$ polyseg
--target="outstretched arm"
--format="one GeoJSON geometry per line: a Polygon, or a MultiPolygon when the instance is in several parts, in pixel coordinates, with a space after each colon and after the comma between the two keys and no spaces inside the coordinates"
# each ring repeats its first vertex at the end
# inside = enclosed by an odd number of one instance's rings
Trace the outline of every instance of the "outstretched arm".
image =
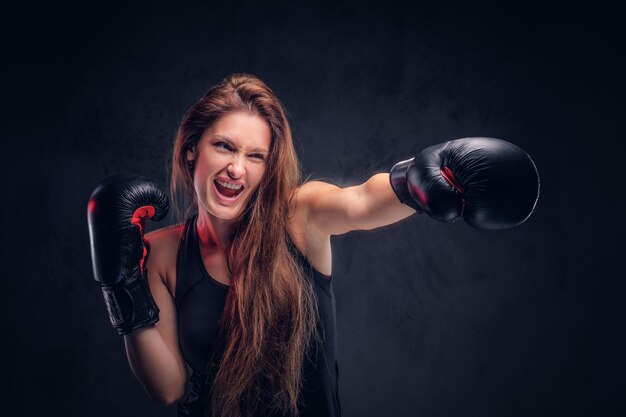
{"type": "Polygon", "coordinates": [[[361,185],[343,188],[316,181],[303,185],[297,195],[298,211],[306,213],[304,217],[319,233],[327,235],[338,235],[354,230],[369,230],[396,222],[407,217],[416,211],[425,213],[437,221],[453,221],[462,216],[467,223],[478,229],[502,229],[516,226],[525,221],[534,209],[539,194],[539,180],[536,168],[531,158],[523,150],[508,142],[492,138],[464,138],[431,146],[412,159],[398,163],[392,169],[390,174],[377,174],[361,185]]]}
{"type": "Polygon", "coordinates": [[[296,197],[298,209],[306,210],[307,221],[314,225],[321,233],[329,235],[340,235],[355,230],[370,230],[397,222],[415,213],[413,209],[400,203],[390,185],[389,174],[383,173],[373,176],[360,185],[343,188],[320,181],[312,181],[304,184],[300,189],[296,197]]]}

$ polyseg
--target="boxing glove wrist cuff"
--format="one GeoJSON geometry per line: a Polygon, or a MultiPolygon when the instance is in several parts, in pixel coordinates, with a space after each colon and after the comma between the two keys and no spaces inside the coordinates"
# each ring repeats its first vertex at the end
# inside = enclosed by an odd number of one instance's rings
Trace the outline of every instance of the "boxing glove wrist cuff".
{"type": "Polygon", "coordinates": [[[132,279],[120,284],[112,285],[102,284],[102,289],[105,301],[111,322],[120,335],[124,335],[145,327],[151,326],[159,320],[159,310],[152,296],[146,279],[139,272],[136,278],[132,279]]]}
{"type": "Polygon", "coordinates": [[[396,163],[390,170],[389,177],[391,186],[400,202],[414,209],[418,213],[423,213],[424,210],[419,205],[413,198],[410,193],[408,188],[406,176],[407,176],[407,172],[412,163],[414,158],[396,163]]]}

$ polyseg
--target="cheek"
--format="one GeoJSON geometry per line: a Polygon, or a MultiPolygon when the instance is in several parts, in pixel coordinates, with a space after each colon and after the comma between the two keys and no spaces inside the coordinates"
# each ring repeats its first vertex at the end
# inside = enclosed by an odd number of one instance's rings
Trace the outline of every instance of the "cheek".
{"type": "Polygon", "coordinates": [[[203,155],[197,159],[194,174],[194,179],[201,182],[206,180],[208,176],[214,175],[220,166],[225,164],[225,161],[222,161],[219,155],[203,155]]]}
{"type": "Polygon", "coordinates": [[[194,187],[199,198],[203,200],[206,198],[208,190],[208,184],[211,180],[211,176],[212,168],[209,162],[204,159],[198,159],[194,168],[193,179],[194,187]]]}
{"type": "Polygon", "coordinates": [[[255,188],[259,185],[265,174],[266,170],[265,166],[260,166],[251,173],[254,180],[255,188]]]}
{"type": "Polygon", "coordinates": [[[193,185],[197,196],[200,201],[204,201],[206,194],[206,189],[203,171],[203,167],[196,166],[194,171],[193,178],[193,185]]]}

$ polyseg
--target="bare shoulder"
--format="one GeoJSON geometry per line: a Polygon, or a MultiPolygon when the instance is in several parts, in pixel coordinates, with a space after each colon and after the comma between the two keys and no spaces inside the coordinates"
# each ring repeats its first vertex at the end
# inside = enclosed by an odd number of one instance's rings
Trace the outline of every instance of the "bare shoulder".
{"type": "Polygon", "coordinates": [[[290,202],[290,213],[297,221],[306,222],[310,221],[310,215],[315,209],[328,195],[341,189],[340,187],[323,181],[316,180],[314,181],[310,181],[303,184],[295,190],[290,202]]]}
{"type": "Polygon", "coordinates": [[[340,189],[338,186],[319,180],[315,180],[306,182],[296,189],[294,193],[294,199],[306,205],[315,204],[320,197],[327,194],[340,189]]]}
{"type": "Polygon", "coordinates": [[[339,187],[326,182],[316,180],[306,182],[300,186],[294,191],[289,203],[290,215],[290,219],[298,225],[297,229],[309,228],[310,217],[311,211],[323,196],[339,188],[339,187]]]}
{"type": "Polygon", "coordinates": [[[147,242],[150,248],[150,253],[146,264],[146,268],[150,269],[153,273],[156,272],[166,286],[173,292],[175,284],[176,260],[180,241],[184,228],[184,223],[181,223],[156,230],[146,234],[144,238],[147,242]]]}

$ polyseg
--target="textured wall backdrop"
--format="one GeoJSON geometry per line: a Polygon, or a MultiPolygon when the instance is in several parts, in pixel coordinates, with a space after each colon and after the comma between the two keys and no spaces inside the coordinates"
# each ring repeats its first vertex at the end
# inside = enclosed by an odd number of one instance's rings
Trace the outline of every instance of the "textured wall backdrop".
{"type": "Polygon", "coordinates": [[[122,341],[110,326],[100,291],[92,278],[85,205],[94,184],[113,173],[139,173],[166,185],[173,136],[185,111],[212,85],[234,71],[256,74],[272,87],[289,112],[305,174],[342,185],[356,184],[433,143],[466,136],[494,136],[515,142],[532,154],[542,178],[541,196],[534,215],[519,228],[498,232],[475,231],[461,222],[440,225],[421,215],[376,231],[351,233],[334,239],[333,262],[338,321],[341,401],[345,416],[626,416],[623,255],[624,203],[622,153],[624,149],[623,10],[524,3],[493,6],[447,2],[321,2],[304,5],[257,2],[181,2],[162,5],[30,3],[5,9],[3,20],[3,115],[2,272],[0,299],[3,333],[2,415],[125,416],[174,416],[176,410],[153,404],[134,377],[126,361],[122,341]]]}

